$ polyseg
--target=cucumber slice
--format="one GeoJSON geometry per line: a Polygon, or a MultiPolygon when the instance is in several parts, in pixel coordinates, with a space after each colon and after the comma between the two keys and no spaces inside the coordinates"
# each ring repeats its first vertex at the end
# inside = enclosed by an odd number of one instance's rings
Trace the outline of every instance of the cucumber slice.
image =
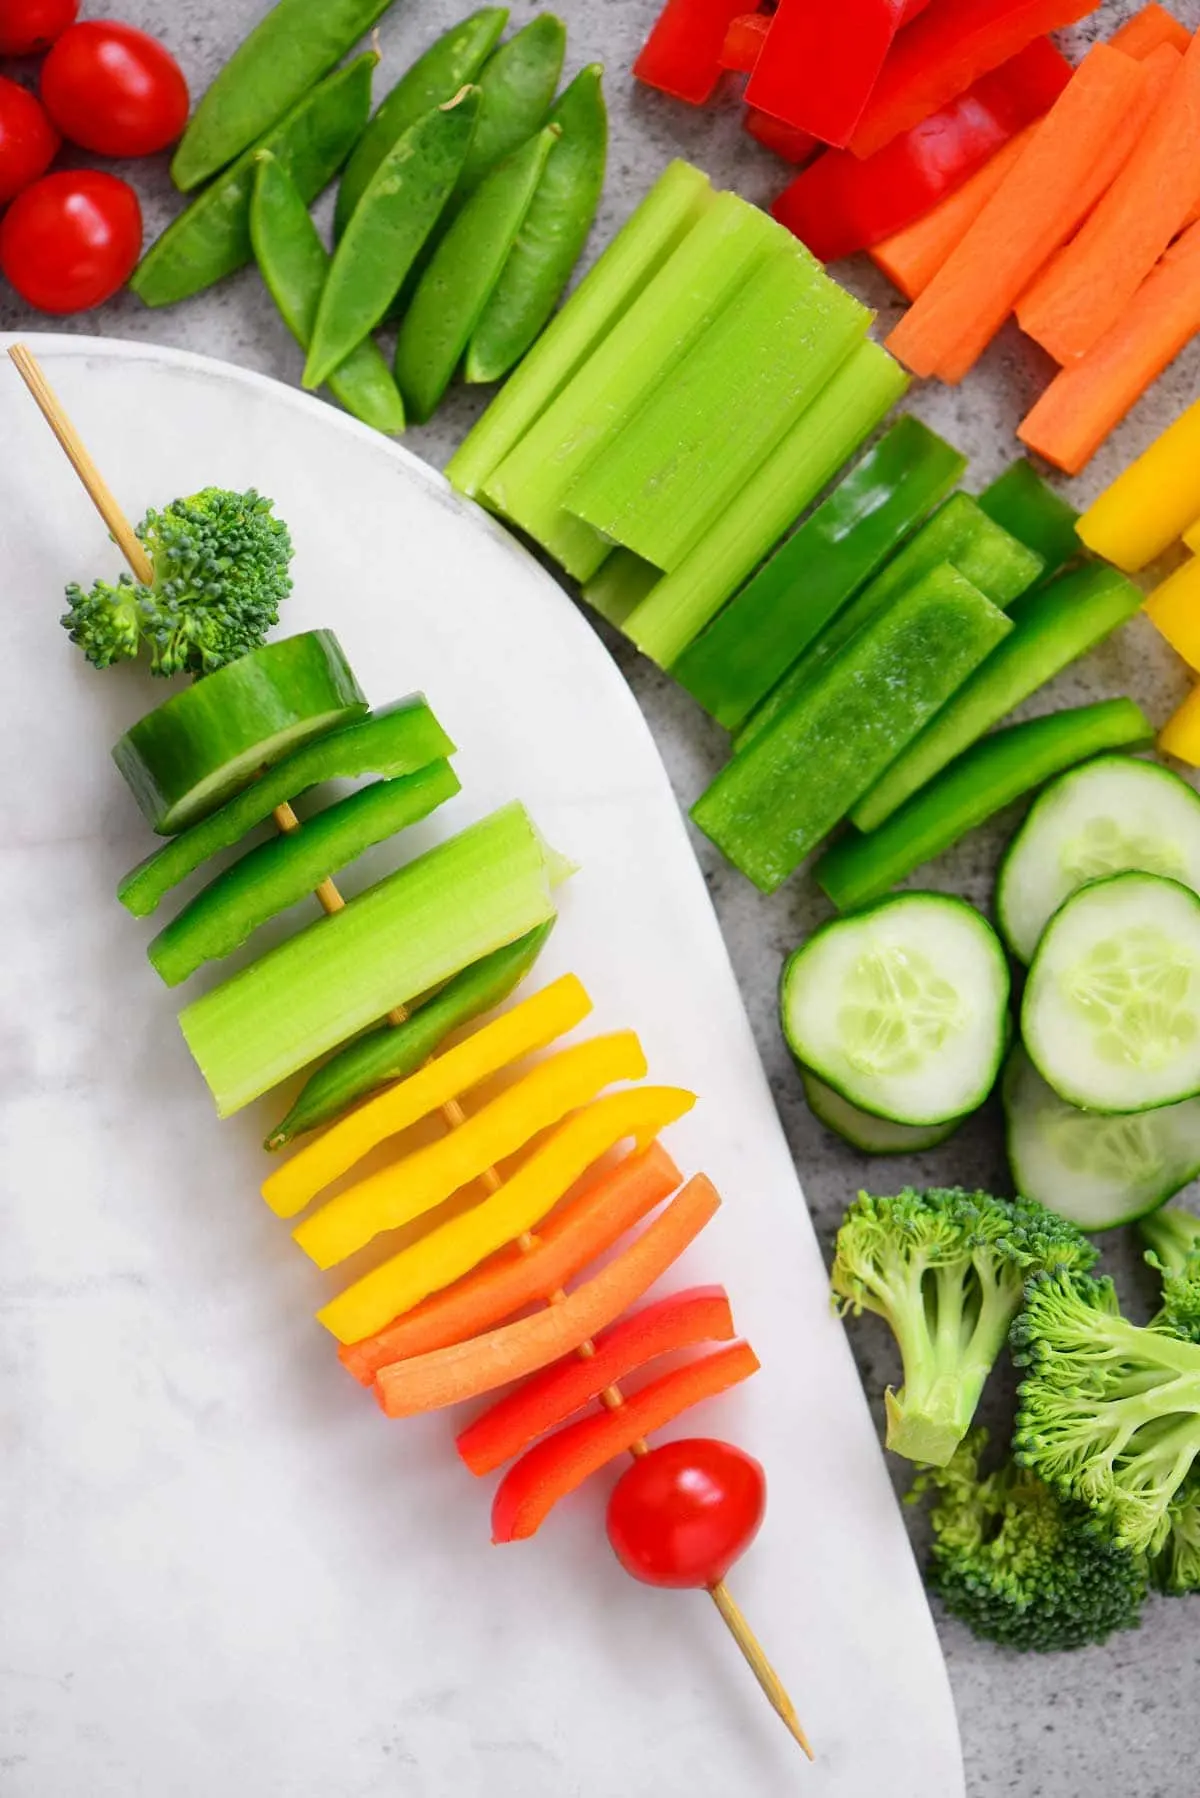
{"type": "Polygon", "coordinates": [[[368,706],[334,633],[319,629],[263,646],[179,692],[133,726],[114,747],[113,758],[154,830],[167,836],[191,826],[248,784],[259,770],[278,761],[307,742],[364,715],[368,706]]]}
{"type": "Polygon", "coordinates": [[[809,1069],[800,1069],[807,1104],[816,1118],[849,1145],[869,1155],[896,1155],[918,1153],[937,1146],[948,1139],[961,1125],[963,1119],[954,1119],[942,1124],[925,1127],[914,1127],[891,1122],[872,1115],[853,1105],[809,1069]]]}
{"type": "Polygon", "coordinates": [[[1015,1190],[1091,1231],[1112,1228],[1135,1220],[1157,1209],[1200,1174],[1200,1098],[1132,1115],[1106,1115],[1077,1109],[1063,1101],[1041,1077],[1026,1052],[1018,1046],[1006,1066],[1002,1087],[1007,1127],[1008,1154],[1015,1190]]]}
{"type": "Polygon", "coordinates": [[[781,1021],[792,1054],[852,1104],[878,1117],[910,1126],[932,1126],[960,1120],[988,1098],[1006,1051],[1010,977],[1002,946],[987,922],[965,901],[927,892],[899,896],[853,917],[824,924],[786,963],[781,985],[781,1021]]]}
{"type": "Polygon", "coordinates": [[[1025,964],[1031,960],[1047,923],[1064,902],[1085,883],[1130,870],[1170,877],[1200,893],[1200,797],[1186,781],[1158,764],[1106,754],[1062,776],[1040,796],[1007,850],[998,875],[996,907],[1000,930],[1012,953],[1025,964]]]}
{"type": "Polygon", "coordinates": [[[1035,1066],[1060,1097],[1079,1107],[1108,1114],[1140,1112],[1200,1095],[1200,897],[1182,883],[1134,871],[1084,886],[1054,915],[1041,940],[1031,968],[1022,1006],[1022,1037],[1035,1066]]]}

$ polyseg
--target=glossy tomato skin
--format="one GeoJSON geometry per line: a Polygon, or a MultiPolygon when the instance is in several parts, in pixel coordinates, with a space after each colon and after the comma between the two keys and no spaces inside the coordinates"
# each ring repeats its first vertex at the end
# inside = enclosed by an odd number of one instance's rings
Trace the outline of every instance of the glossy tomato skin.
{"type": "Polygon", "coordinates": [[[106,20],[85,21],[72,25],[56,42],[44,64],[41,77],[41,99],[63,135],[74,144],[97,155],[131,157],[154,153],[177,141],[186,125],[190,103],[187,82],[177,62],[155,38],[130,26],[106,20]]]}
{"type": "Polygon", "coordinates": [[[84,311],[101,303],[123,286],[136,266],[142,243],[142,218],[137,196],[127,183],[110,174],[94,170],[63,171],[42,178],[20,193],[0,220],[0,270],[25,301],[44,312],[63,315],[84,311]]]}
{"type": "Polygon", "coordinates": [[[79,10],[80,0],[0,0],[0,54],[18,56],[36,54],[46,49],[74,22],[79,10]]]}
{"type": "Polygon", "coordinates": [[[611,1494],[607,1517],[608,1538],[621,1564],[635,1579],[660,1587],[695,1588],[715,1586],[755,1539],[765,1514],[766,1482],[760,1463],[737,1447],[714,1439],[686,1439],[662,1445],[636,1460],[625,1472],[611,1494]]]}
{"type": "Polygon", "coordinates": [[[13,81],[0,76],[0,204],[4,204],[45,172],[60,146],[61,139],[47,113],[35,96],[13,81]]]}

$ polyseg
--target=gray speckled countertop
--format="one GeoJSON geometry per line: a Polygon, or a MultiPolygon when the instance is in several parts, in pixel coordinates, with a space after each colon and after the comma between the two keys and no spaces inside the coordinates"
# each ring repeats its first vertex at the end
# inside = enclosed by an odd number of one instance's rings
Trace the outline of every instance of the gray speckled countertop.
{"type": "MultiPolygon", "coordinates": [[[[1190,1798],[1200,1784],[1200,1715],[1192,1702],[1200,1675],[1200,1600],[1151,1600],[1141,1631],[1071,1656],[1019,1657],[979,1644],[953,1622],[939,1620],[960,1716],[971,1798],[1190,1798]]],[[[997,1119],[987,1114],[917,1168],[873,1168],[827,1136],[808,1114],[776,1025],[774,992],[781,959],[828,908],[802,876],[766,901],[697,838],[697,844],[817,1226],[827,1247],[846,1203],[860,1184],[907,1177],[1005,1186],[1006,1176],[997,1119]]],[[[557,0],[570,28],[569,67],[605,60],[613,131],[609,183],[593,245],[606,242],[671,155],[685,155],[753,200],[767,200],[784,184],[785,169],[741,132],[736,110],[694,111],[632,86],[627,69],[657,9],[657,0],[557,0]]],[[[64,328],[161,342],[210,354],[289,380],[298,379],[300,358],[254,272],[248,271],[182,307],[155,314],[127,295],[64,328]]],[[[908,404],[972,455],[969,485],[982,486],[1012,457],[1015,425],[1046,378],[1047,359],[1010,327],[961,390],[925,387],[908,404]]],[[[88,16],[112,13],[160,34],[179,56],[197,93],[267,6],[264,0],[121,0],[121,5],[87,4],[88,16]]],[[[667,679],[608,632],[608,639],[651,723],[682,804],[690,803],[722,762],[724,737],[667,679]]],[[[1185,688],[1181,669],[1141,621],[1058,687],[1095,696],[1129,687],[1161,721],[1185,688]]],[[[1072,489],[1088,500],[1200,392],[1199,342],[1183,355],[1072,489]]],[[[439,30],[469,9],[468,0],[401,0],[382,24],[383,74],[394,78],[439,30]]],[[[956,888],[985,904],[1002,832],[980,834],[939,865],[930,884],[956,888]]],[[[480,396],[459,392],[431,427],[410,434],[409,446],[439,465],[445,461],[480,404],[480,396]]],[[[852,1335],[873,1404],[895,1368],[885,1332],[868,1318],[852,1335]]],[[[153,235],[176,205],[161,158],[132,168],[153,235]]],[[[1148,1304],[1149,1291],[1131,1243],[1116,1240],[1105,1255],[1133,1306],[1148,1304]]],[[[898,299],[870,267],[857,265],[840,271],[890,322],[898,299]]],[[[60,328],[0,294],[0,330],[60,328]]],[[[1105,32],[1135,9],[1135,0],[1109,0],[1097,15],[1105,32]]],[[[1171,0],[1172,9],[1193,29],[1200,25],[1200,0],[1171,0]]],[[[1008,1393],[990,1393],[987,1411],[1003,1429],[1008,1393]]],[[[513,11],[521,22],[536,8],[519,0],[513,11]]]]}

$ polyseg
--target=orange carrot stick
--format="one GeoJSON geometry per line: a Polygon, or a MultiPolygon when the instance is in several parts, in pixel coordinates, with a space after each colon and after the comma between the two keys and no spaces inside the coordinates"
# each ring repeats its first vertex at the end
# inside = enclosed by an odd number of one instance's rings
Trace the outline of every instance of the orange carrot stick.
{"type": "Polygon", "coordinates": [[[1191,35],[1186,27],[1155,0],[1150,2],[1108,38],[1109,46],[1138,60],[1143,60],[1164,43],[1172,45],[1182,55],[1189,47],[1191,35]]]}
{"type": "Polygon", "coordinates": [[[342,1364],[365,1386],[372,1386],[377,1372],[384,1366],[467,1340],[536,1302],[545,1302],[680,1187],[682,1175],[667,1151],[657,1142],[642,1153],[631,1153],[539,1228],[536,1246],[526,1254],[510,1249],[439,1294],[434,1295],[372,1337],[338,1349],[342,1364]]]}
{"type": "Polygon", "coordinates": [[[674,1263],[717,1211],[721,1199],[705,1176],[694,1177],[629,1247],[599,1273],[558,1304],[469,1341],[380,1368],[376,1378],[376,1394],[387,1416],[404,1417],[464,1402],[534,1372],[591,1339],[633,1303],[674,1263]]]}
{"type": "Polygon", "coordinates": [[[1018,428],[1019,438],[1037,453],[1070,475],[1078,474],[1136,402],[1189,341],[1200,331],[1200,226],[1195,225],[1173,245],[1136,294],[1131,305],[1086,357],[1061,371],[1018,428]]]}
{"type": "Polygon", "coordinates": [[[1104,190],[1137,137],[1130,135],[1129,120],[1144,124],[1143,105],[1149,82],[1147,67],[1101,44],[1094,46],[997,191],[959,245],[888,339],[888,348],[915,373],[957,382],[973,367],[1047,257],[1071,235],[1104,190]]]}
{"type": "MultiPolygon", "coordinates": [[[[1043,271],[1016,306],[1021,327],[1063,365],[1085,355],[1115,323],[1188,217],[1200,196],[1200,38],[1195,38],[1174,68],[1158,107],[1127,162],[1076,237],[1043,271]]],[[[1163,45],[1142,65],[1148,72],[1178,55],[1171,46],[1163,45]]]]}
{"type": "Polygon", "coordinates": [[[961,187],[946,197],[919,220],[868,250],[870,258],[906,297],[914,301],[941,268],[1002,184],[1038,128],[1035,122],[1016,135],[961,187]]]}

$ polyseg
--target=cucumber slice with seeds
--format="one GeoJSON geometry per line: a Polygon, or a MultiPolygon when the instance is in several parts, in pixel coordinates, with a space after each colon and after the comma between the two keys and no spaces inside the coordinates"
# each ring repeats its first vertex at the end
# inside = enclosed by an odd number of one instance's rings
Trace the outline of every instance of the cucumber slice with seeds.
{"type": "Polygon", "coordinates": [[[943,1124],[921,1127],[907,1126],[876,1117],[852,1104],[807,1068],[800,1069],[806,1101],[817,1120],[851,1146],[868,1155],[895,1155],[919,1153],[944,1143],[960,1126],[963,1119],[955,1119],[943,1124]]]}
{"type": "Polygon", "coordinates": [[[1041,795],[1009,847],[998,876],[996,907],[1001,933],[1015,957],[1028,964],[1051,917],[1084,883],[1130,870],[1170,877],[1200,892],[1200,797],[1186,781],[1159,765],[1119,755],[1101,756],[1062,776],[1041,795]]]}
{"type": "Polygon", "coordinates": [[[1018,1046],[1006,1067],[1002,1088],[1007,1126],[1008,1157],[1016,1190],[1090,1231],[1112,1228],[1138,1219],[1157,1209],[1200,1174],[1200,1098],[1131,1115],[1109,1115],[1077,1109],[1063,1101],[1043,1079],[1024,1050],[1018,1046]]]}
{"type": "Polygon", "coordinates": [[[1031,968],[1022,1006],[1022,1036],[1035,1066],[1056,1093],[1071,1105],[1107,1114],[1128,1114],[1174,1104],[1200,1094],[1200,897],[1187,886],[1159,876],[1136,872],[1119,874],[1083,887],[1056,913],[1041,940],[1031,968]]]}
{"type": "Polygon", "coordinates": [[[784,1034],[794,1056],[852,1104],[882,1119],[922,1128],[958,1120],[981,1105],[991,1091],[1006,1050],[1010,976],[1001,944],[988,924],[967,902],[937,894],[915,893],[888,900],[864,912],[826,924],[789,958],[781,982],[781,1015],[784,1034]]]}

